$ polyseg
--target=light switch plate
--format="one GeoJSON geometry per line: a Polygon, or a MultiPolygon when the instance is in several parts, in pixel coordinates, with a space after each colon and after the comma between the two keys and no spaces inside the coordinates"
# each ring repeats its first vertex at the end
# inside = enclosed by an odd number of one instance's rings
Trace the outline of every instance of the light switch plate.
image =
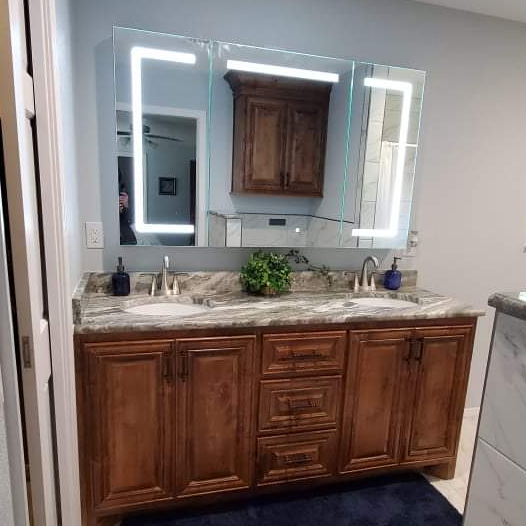
{"type": "Polygon", "coordinates": [[[86,238],[86,247],[89,249],[104,249],[104,239],[103,224],[100,222],[85,222],[86,238]]]}

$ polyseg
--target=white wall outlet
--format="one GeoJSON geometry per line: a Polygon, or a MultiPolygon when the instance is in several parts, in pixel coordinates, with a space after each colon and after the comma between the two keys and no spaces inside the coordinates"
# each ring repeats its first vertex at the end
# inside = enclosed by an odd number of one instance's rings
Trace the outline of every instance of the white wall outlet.
{"type": "Polygon", "coordinates": [[[104,249],[104,239],[103,224],[100,222],[85,222],[86,240],[86,247],[89,249],[104,249]]]}

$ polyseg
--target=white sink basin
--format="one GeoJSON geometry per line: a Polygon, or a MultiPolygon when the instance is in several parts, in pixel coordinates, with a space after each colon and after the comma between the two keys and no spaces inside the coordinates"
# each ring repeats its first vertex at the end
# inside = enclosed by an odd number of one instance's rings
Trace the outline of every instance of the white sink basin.
{"type": "Polygon", "coordinates": [[[404,308],[415,307],[417,304],[413,302],[399,299],[390,298],[374,297],[368,298],[353,298],[349,300],[352,307],[352,304],[366,307],[377,308],[382,308],[399,309],[404,308]]]}
{"type": "Polygon", "coordinates": [[[150,303],[126,308],[124,311],[132,314],[152,316],[175,316],[182,317],[207,312],[208,308],[200,305],[170,302],[165,302],[161,303],[150,303]]]}

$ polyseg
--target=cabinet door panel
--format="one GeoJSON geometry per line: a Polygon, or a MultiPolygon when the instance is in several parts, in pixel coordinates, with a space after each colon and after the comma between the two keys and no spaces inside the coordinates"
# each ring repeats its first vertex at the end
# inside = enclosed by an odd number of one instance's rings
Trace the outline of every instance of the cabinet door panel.
{"type": "Polygon", "coordinates": [[[244,189],[246,190],[281,191],[283,184],[283,163],[284,133],[285,107],[283,103],[273,100],[260,99],[249,97],[247,101],[247,131],[244,189]]]}
{"type": "Polygon", "coordinates": [[[177,340],[178,364],[177,399],[178,437],[177,446],[177,491],[180,496],[194,495],[219,491],[248,488],[251,482],[252,471],[251,430],[253,360],[255,337],[211,338],[177,340]]]}
{"type": "Polygon", "coordinates": [[[452,456],[456,453],[462,417],[467,377],[469,370],[471,339],[471,328],[461,327],[438,329],[417,329],[417,339],[421,342],[413,360],[412,384],[410,390],[412,398],[408,407],[404,456],[406,462],[417,460],[452,456]]]}
{"type": "Polygon", "coordinates": [[[287,127],[287,160],[285,178],[285,189],[288,191],[323,196],[323,177],[325,158],[325,147],[327,123],[327,112],[323,106],[303,103],[291,103],[288,108],[287,127]]]}
{"type": "Polygon", "coordinates": [[[396,464],[399,459],[400,409],[401,398],[408,371],[409,342],[410,331],[387,330],[351,333],[351,353],[347,378],[340,464],[340,472],[346,472],[376,466],[396,464]]]}
{"type": "Polygon", "coordinates": [[[100,509],[119,508],[154,501],[168,501],[174,498],[173,477],[173,429],[174,425],[172,397],[172,344],[168,341],[98,344],[85,345],[88,356],[88,405],[86,414],[90,414],[90,432],[91,440],[90,469],[93,491],[94,507],[100,509]]]}

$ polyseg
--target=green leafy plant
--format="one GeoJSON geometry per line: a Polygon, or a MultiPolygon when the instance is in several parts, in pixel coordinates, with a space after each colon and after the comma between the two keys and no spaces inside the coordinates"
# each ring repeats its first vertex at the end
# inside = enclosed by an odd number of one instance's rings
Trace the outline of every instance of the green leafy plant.
{"type": "Polygon", "coordinates": [[[292,270],[286,255],[269,252],[258,251],[250,255],[247,265],[243,266],[240,273],[240,279],[246,291],[253,294],[276,295],[289,290],[292,278],[291,274],[292,270]]]}

